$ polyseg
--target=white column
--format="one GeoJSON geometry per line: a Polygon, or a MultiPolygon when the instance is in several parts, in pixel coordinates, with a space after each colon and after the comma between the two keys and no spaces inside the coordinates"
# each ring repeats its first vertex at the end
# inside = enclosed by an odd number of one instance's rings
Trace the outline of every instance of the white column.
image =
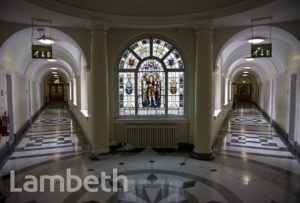
{"type": "Polygon", "coordinates": [[[193,157],[199,159],[213,159],[211,147],[212,143],[211,138],[212,116],[213,118],[212,111],[213,102],[212,99],[212,74],[213,70],[212,59],[212,30],[210,26],[205,29],[197,30],[196,33],[196,56],[195,79],[195,127],[194,144],[194,148],[193,157]]]}
{"type": "Polygon", "coordinates": [[[107,30],[92,30],[91,33],[91,75],[90,73],[91,81],[91,108],[90,112],[91,116],[91,132],[93,140],[92,147],[93,148],[92,153],[94,155],[98,155],[109,152],[109,108],[108,81],[108,70],[107,47],[107,30]]]}

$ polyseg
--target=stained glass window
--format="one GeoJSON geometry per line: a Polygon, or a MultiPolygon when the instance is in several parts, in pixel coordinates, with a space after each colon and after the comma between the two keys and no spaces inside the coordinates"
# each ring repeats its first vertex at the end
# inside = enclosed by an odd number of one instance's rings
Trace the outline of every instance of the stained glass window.
{"type": "Polygon", "coordinates": [[[146,38],[133,43],[130,47],[126,49],[121,57],[119,64],[118,81],[118,86],[119,92],[118,97],[118,111],[120,116],[149,115],[184,115],[184,63],[182,58],[178,51],[173,45],[163,40],[155,38],[146,38]]]}

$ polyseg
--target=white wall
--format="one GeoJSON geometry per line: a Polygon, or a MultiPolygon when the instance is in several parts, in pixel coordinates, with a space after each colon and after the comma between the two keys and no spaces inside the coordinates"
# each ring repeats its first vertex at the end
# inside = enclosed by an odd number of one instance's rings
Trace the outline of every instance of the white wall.
{"type": "Polygon", "coordinates": [[[14,124],[16,132],[22,128],[28,121],[29,117],[29,112],[28,93],[28,81],[24,78],[19,77],[15,75],[14,74],[13,80],[14,86],[14,101],[15,125],[14,124]]]}
{"type": "Polygon", "coordinates": [[[274,120],[278,123],[281,128],[287,132],[288,111],[289,107],[289,102],[288,104],[289,98],[289,78],[286,74],[284,77],[280,77],[275,79],[275,84],[274,89],[275,87],[274,96],[274,120]]]}
{"type": "MultiPolygon", "coordinates": [[[[260,96],[259,105],[269,116],[271,114],[270,109],[270,87],[271,89],[270,81],[265,81],[259,84],[260,91],[259,89],[260,92],[260,96]]],[[[275,90],[275,87],[274,88],[275,90]]]]}

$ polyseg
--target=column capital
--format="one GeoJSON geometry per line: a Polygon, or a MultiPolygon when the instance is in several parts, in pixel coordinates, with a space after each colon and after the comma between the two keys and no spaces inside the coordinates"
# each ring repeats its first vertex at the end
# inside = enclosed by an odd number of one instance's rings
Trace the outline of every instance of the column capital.
{"type": "Polygon", "coordinates": [[[96,33],[100,33],[107,34],[107,33],[110,28],[110,26],[103,24],[91,24],[87,25],[87,27],[91,33],[92,34],[96,33]]]}
{"type": "Polygon", "coordinates": [[[211,22],[208,23],[198,24],[194,26],[195,33],[198,34],[205,32],[212,32],[214,27],[213,23],[211,22]]]}

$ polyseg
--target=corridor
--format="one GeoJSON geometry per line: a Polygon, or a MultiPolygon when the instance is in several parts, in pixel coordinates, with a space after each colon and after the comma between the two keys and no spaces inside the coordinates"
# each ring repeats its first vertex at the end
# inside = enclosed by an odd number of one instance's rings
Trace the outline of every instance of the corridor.
{"type": "Polygon", "coordinates": [[[152,202],[167,203],[187,202],[192,203],[205,202],[209,203],[242,202],[269,202],[296,203],[300,201],[300,165],[281,140],[276,132],[253,105],[239,105],[233,112],[228,122],[221,131],[224,137],[224,144],[213,161],[202,161],[191,158],[191,151],[165,152],[157,152],[149,147],[141,152],[134,151],[130,152],[114,151],[110,154],[101,156],[98,161],[92,160],[83,151],[82,144],[85,143],[75,123],[65,105],[59,104],[50,104],[41,114],[26,133],[14,152],[1,170],[2,181],[1,188],[8,188],[9,181],[8,176],[2,176],[10,170],[17,170],[17,186],[24,185],[24,175],[29,174],[37,176],[43,174],[60,175],[65,177],[66,169],[71,167],[72,173],[82,178],[88,175],[100,176],[101,170],[111,173],[113,168],[117,168],[119,173],[126,176],[129,181],[129,191],[125,193],[120,185],[118,192],[105,193],[100,188],[98,193],[89,193],[83,187],[76,193],[58,192],[59,180],[55,185],[55,192],[29,193],[15,193],[5,192],[8,203],[19,202],[29,203],[38,202],[49,203],[54,201],[68,203],[97,202],[148,203],[152,202]]]}
{"type": "Polygon", "coordinates": [[[242,103],[235,108],[232,113],[228,123],[224,126],[222,130],[226,132],[226,136],[224,140],[224,145],[222,149],[223,152],[229,154],[252,155],[269,157],[289,159],[294,159],[294,156],[288,151],[287,147],[283,142],[281,137],[268,121],[264,118],[262,113],[251,103],[242,103]]]}
{"type": "Polygon", "coordinates": [[[2,176],[9,174],[10,170],[14,170],[17,171],[28,168],[36,167],[45,163],[62,158],[66,158],[82,154],[83,152],[84,137],[82,136],[78,127],[66,105],[62,102],[55,102],[47,105],[23,136],[17,145],[14,152],[10,155],[2,167],[0,174],[2,176]]]}
{"type": "Polygon", "coordinates": [[[0,0],[0,203],[199,203],[300,203],[300,4],[300,0],[265,0],[259,1],[243,0],[172,0],[114,1],[96,0],[85,1],[57,0],[0,0]]]}
{"type": "Polygon", "coordinates": [[[286,145],[282,140],[282,138],[269,122],[265,119],[260,111],[252,104],[239,104],[233,111],[228,121],[223,127],[221,131],[225,136],[223,141],[223,145],[220,150],[220,153],[229,157],[239,158],[260,164],[278,170],[288,173],[300,175],[300,167],[298,158],[289,151],[286,145]]]}

